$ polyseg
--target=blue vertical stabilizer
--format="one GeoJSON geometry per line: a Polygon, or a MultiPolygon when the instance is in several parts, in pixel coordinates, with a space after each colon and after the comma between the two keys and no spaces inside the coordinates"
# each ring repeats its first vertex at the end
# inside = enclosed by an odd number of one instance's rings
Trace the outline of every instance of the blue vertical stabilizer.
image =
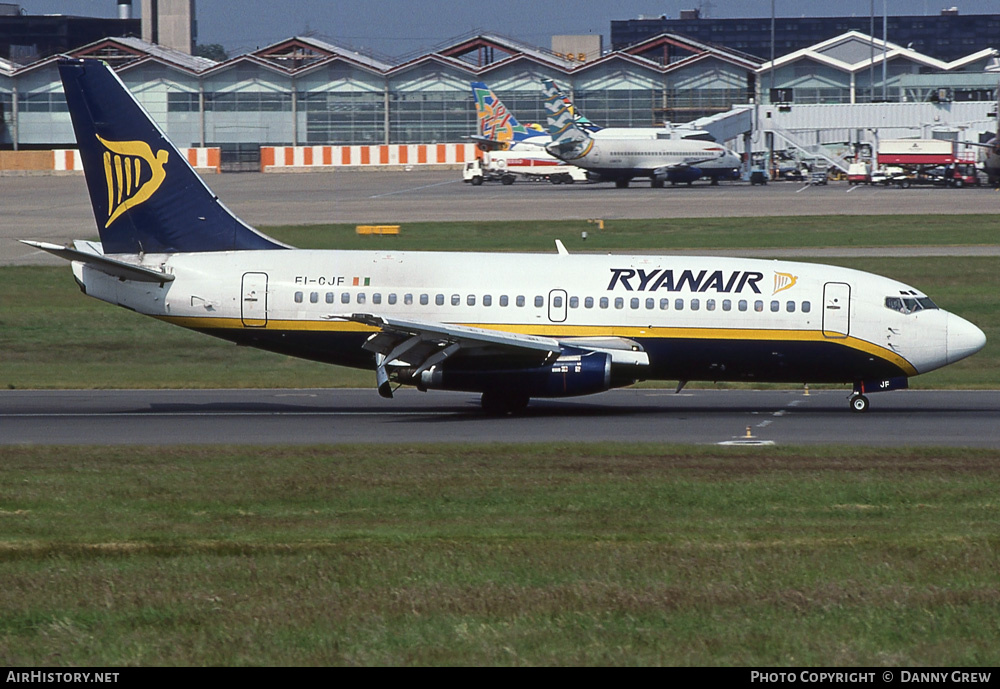
{"type": "Polygon", "coordinates": [[[99,60],[64,59],[59,62],[59,69],[79,148],[103,249],[106,254],[164,253],[280,249],[288,247],[266,237],[244,223],[224,206],[107,65],[99,60]]]}

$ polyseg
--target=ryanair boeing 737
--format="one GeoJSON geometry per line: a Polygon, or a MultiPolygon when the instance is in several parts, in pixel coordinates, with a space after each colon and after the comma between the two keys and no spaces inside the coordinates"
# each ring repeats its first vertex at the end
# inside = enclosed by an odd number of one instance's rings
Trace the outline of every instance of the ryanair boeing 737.
{"type": "Polygon", "coordinates": [[[596,393],[644,379],[853,384],[852,409],[867,410],[866,393],[907,386],[907,378],[965,358],[983,348],[986,338],[975,325],[941,309],[919,290],[889,278],[832,266],[779,261],[706,257],[569,255],[559,242],[553,255],[425,252],[296,250],[264,236],[238,219],[220,202],[106,64],[97,60],[63,60],[59,64],[101,242],[77,241],[72,248],[38,242],[27,243],[71,261],[74,276],[85,294],[154,318],[238,343],[317,361],[370,369],[378,392],[389,398],[397,385],[482,393],[483,408],[495,412],[518,411],[533,397],[560,397],[596,393]]]}

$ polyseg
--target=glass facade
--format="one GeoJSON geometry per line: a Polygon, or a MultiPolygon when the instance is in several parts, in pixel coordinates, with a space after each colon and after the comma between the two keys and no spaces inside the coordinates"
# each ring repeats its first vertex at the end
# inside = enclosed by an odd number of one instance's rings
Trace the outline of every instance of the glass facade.
{"type": "Polygon", "coordinates": [[[436,91],[409,93],[391,93],[389,99],[390,144],[458,142],[476,132],[477,126],[474,103],[470,89],[462,92],[436,91]]]}
{"type": "Polygon", "coordinates": [[[304,113],[306,126],[305,144],[382,144],[385,139],[384,123],[385,117],[384,94],[372,92],[299,92],[297,98],[298,113],[304,113]]]}

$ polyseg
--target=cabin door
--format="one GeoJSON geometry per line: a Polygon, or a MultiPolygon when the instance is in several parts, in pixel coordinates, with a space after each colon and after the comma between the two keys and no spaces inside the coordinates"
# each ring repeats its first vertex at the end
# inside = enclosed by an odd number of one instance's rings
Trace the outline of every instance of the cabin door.
{"type": "Polygon", "coordinates": [[[242,307],[241,314],[244,327],[265,327],[267,323],[267,287],[268,277],[266,273],[248,272],[243,275],[242,282],[242,307]]]}
{"type": "Polygon", "coordinates": [[[850,285],[846,283],[832,282],[824,284],[823,336],[827,338],[842,339],[848,337],[850,330],[850,285]]]}
{"type": "Polygon", "coordinates": [[[548,299],[548,316],[550,321],[561,323],[566,321],[567,317],[567,291],[560,289],[555,289],[550,291],[548,299]]]}

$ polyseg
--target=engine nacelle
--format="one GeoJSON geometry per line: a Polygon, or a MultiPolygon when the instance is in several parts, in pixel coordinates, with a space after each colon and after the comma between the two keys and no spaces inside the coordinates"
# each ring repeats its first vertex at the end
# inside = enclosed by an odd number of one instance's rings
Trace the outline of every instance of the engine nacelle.
{"type": "MultiPolygon", "coordinates": [[[[435,389],[474,392],[498,391],[516,393],[530,397],[566,397],[590,394],[609,390],[612,385],[611,366],[612,356],[604,352],[586,352],[569,350],[562,353],[556,361],[540,367],[513,369],[458,369],[445,366],[437,366],[421,374],[418,385],[422,389],[435,389]]],[[[631,380],[616,384],[630,384],[631,380]]]]}
{"type": "Polygon", "coordinates": [[[703,172],[700,168],[694,167],[680,167],[678,168],[672,168],[667,170],[665,180],[672,183],[689,183],[697,180],[703,176],[703,172]]]}

